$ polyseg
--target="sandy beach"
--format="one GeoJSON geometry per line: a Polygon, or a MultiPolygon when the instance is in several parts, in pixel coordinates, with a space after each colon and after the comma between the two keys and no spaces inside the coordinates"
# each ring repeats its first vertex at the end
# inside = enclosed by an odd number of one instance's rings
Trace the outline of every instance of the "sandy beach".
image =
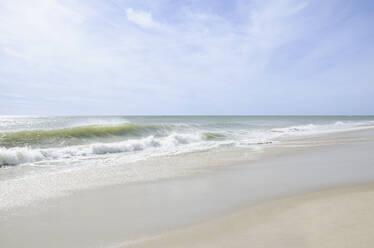
{"type": "Polygon", "coordinates": [[[167,233],[146,241],[126,245],[122,247],[234,247],[335,247],[372,247],[374,243],[374,184],[367,184],[363,185],[348,186],[315,192],[266,202],[249,207],[230,215],[180,230],[167,233]]]}
{"type": "MultiPolygon", "coordinates": [[[[69,192],[64,196],[47,199],[23,206],[0,211],[0,244],[5,247],[188,247],[372,247],[373,243],[374,177],[374,131],[370,129],[361,131],[334,133],[334,134],[291,139],[284,145],[271,147],[255,160],[236,165],[233,161],[223,161],[223,164],[230,162],[234,165],[224,166],[218,164],[185,176],[141,183],[117,184],[69,192]]],[[[222,157],[206,152],[195,154],[193,163],[214,161],[222,157]]],[[[181,157],[176,156],[167,160],[170,164],[181,162],[181,157]]],[[[230,158],[227,153],[221,158],[230,158]]]]}

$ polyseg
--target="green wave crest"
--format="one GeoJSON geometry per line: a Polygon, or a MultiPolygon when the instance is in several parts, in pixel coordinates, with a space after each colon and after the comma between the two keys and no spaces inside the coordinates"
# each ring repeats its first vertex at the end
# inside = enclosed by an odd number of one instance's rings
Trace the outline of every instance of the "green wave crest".
{"type": "Polygon", "coordinates": [[[168,128],[166,125],[146,125],[126,123],[128,124],[114,125],[103,125],[81,126],[69,128],[50,130],[28,130],[12,132],[6,132],[0,133],[0,147],[30,146],[48,144],[62,144],[65,142],[74,141],[78,141],[81,139],[87,139],[101,137],[126,136],[135,137],[159,133],[168,128]]]}

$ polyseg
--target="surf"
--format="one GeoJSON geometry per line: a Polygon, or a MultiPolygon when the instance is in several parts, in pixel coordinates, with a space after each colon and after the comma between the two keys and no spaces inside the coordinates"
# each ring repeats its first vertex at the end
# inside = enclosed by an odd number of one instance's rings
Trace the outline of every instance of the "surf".
{"type": "Polygon", "coordinates": [[[0,147],[11,148],[9,147],[35,146],[52,145],[61,146],[66,145],[79,144],[79,141],[88,140],[98,138],[119,136],[126,137],[139,137],[146,136],[151,134],[158,135],[164,134],[166,130],[172,128],[167,125],[148,125],[125,123],[127,124],[115,125],[100,125],[82,126],[69,128],[46,130],[26,130],[10,132],[4,132],[0,133],[0,147]]]}
{"type": "Polygon", "coordinates": [[[88,159],[98,159],[106,155],[123,153],[124,160],[136,153],[137,157],[145,159],[150,153],[152,156],[177,154],[216,148],[222,146],[230,146],[245,147],[254,146],[258,147],[283,141],[286,137],[319,134],[332,132],[372,128],[374,124],[372,120],[356,121],[349,121],[333,120],[325,123],[316,121],[304,120],[283,124],[271,120],[263,123],[256,119],[256,125],[250,120],[235,120],[223,121],[212,116],[210,121],[193,116],[191,120],[186,120],[187,117],[176,118],[171,122],[156,122],[151,117],[147,117],[148,123],[138,123],[130,122],[118,124],[92,125],[86,125],[62,128],[48,129],[36,129],[4,131],[0,132],[0,166],[27,164],[36,164],[43,162],[57,161],[66,164],[88,159]]]}

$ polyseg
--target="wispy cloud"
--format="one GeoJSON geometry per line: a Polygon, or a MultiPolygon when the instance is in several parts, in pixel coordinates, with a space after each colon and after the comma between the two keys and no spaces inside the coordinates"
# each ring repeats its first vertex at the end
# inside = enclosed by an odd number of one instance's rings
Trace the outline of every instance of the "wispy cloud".
{"type": "Polygon", "coordinates": [[[291,113],[345,113],[345,102],[329,89],[334,87],[342,94],[351,94],[353,86],[358,89],[349,103],[357,113],[363,113],[369,108],[361,106],[363,101],[374,109],[374,101],[370,100],[374,89],[367,84],[374,76],[370,70],[374,51],[372,44],[374,35],[370,28],[374,18],[367,11],[371,6],[354,2],[331,1],[327,2],[317,1],[277,0],[225,1],[145,1],[117,0],[107,1],[97,0],[86,2],[52,0],[48,1],[37,0],[4,1],[0,1],[0,92],[17,95],[30,96],[29,100],[35,108],[27,108],[16,103],[18,98],[0,99],[0,114],[42,114],[55,113],[58,104],[58,113],[65,114],[264,114],[291,113]],[[355,78],[354,82],[349,83],[341,78],[355,78]],[[326,103],[328,107],[320,108],[321,103],[326,103]]]}
{"type": "Polygon", "coordinates": [[[126,9],[126,15],[129,21],[130,21],[143,28],[157,28],[161,26],[159,23],[154,20],[153,19],[151,13],[143,11],[136,11],[131,8],[127,8],[129,9],[126,9]]]}
{"type": "Polygon", "coordinates": [[[25,60],[29,60],[30,58],[30,57],[20,52],[15,50],[8,47],[3,47],[3,51],[9,56],[15,57],[21,59],[25,60]]]}

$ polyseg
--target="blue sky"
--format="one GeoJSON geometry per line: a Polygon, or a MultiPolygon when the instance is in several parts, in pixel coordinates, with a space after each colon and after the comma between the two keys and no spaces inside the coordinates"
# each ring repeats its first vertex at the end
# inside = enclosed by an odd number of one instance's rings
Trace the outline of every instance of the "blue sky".
{"type": "Polygon", "coordinates": [[[351,0],[256,0],[252,1],[194,0],[81,0],[0,0],[0,114],[53,115],[106,114],[368,114],[374,114],[374,1],[351,0]]]}

